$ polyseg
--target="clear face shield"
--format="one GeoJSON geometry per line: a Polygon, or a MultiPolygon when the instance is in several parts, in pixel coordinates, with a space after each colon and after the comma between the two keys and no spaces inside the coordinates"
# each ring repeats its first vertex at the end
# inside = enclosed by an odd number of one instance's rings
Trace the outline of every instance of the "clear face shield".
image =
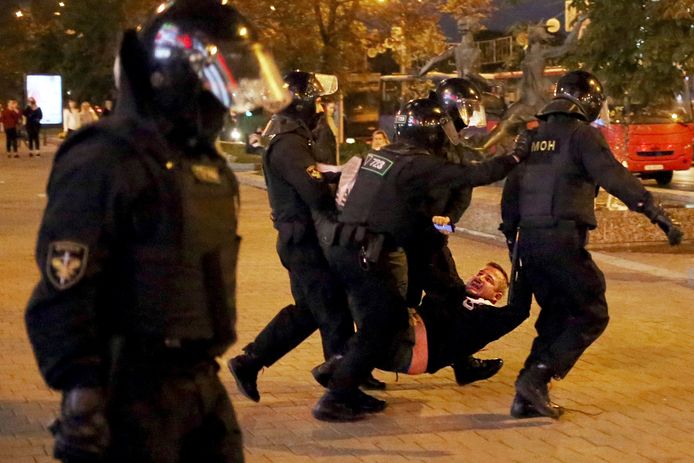
{"type": "Polygon", "coordinates": [[[480,100],[469,99],[461,99],[456,104],[460,117],[467,127],[486,127],[486,115],[484,107],[480,100]]]}
{"type": "MultiPolygon", "coordinates": [[[[220,40],[212,41],[202,34],[190,34],[181,32],[178,26],[172,23],[163,23],[154,40],[154,60],[166,66],[168,61],[175,56],[184,56],[202,83],[203,88],[210,92],[229,110],[236,113],[248,111],[261,107],[271,112],[276,112],[287,106],[291,101],[291,96],[288,92],[273,58],[259,43],[234,40],[220,40]]],[[[242,28],[238,31],[241,37],[250,32],[242,28]]]]}
{"type": "Polygon", "coordinates": [[[451,144],[456,145],[460,144],[460,138],[455,126],[453,122],[450,119],[446,118],[441,122],[443,122],[441,126],[444,132],[451,143],[451,144]]]}
{"type": "Polygon", "coordinates": [[[611,123],[610,113],[609,106],[607,100],[602,103],[600,111],[597,117],[593,123],[593,125],[603,127],[610,127],[611,123]]]}

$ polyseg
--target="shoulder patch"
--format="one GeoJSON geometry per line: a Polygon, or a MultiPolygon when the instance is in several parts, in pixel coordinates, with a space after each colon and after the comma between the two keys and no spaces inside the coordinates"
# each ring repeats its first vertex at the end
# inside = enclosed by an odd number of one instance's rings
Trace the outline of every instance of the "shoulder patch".
{"type": "Polygon", "coordinates": [[[322,181],[323,177],[322,173],[317,169],[316,165],[311,165],[306,168],[306,171],[309,176],[312,180],[318,181],[322,181]]]}
{"type": "Polygon", "coordinates": [[[56,241],[50,243],[49,246],[46,261],[46,274],[48,279],[53,286],[61,291],[73,286],[81,280],[85,273],[88,257],[88,247],[80,243],[69,241],[56,241]]]}
{"type": "Polygon", "coordinates": [[[559,153],[560,149],[560,139],[540,139],[538,140],[533,140],[531,144],[530,151],[534,153],[559,153]]]}
{"type": "Polygon", "coordinates": [[[191,166],[191,170],[195,178],[202,183],[206,183],[219,184],[221,183],[219,171],[217,167],[208,165],[200,164],[194,164],[191,166]]]}
{"type": "Polygon", "coordinates": [[[390,170],[393,165],[393,161],[377,154],[369,153],[363,163],[361,169],[369,171],[377,174],[383,176],[390,170]]]}

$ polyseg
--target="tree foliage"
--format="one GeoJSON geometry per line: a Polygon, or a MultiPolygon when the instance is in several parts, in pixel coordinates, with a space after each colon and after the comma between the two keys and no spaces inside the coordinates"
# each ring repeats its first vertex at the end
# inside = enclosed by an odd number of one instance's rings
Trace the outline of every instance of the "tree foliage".
{"type": "Polygon", "coordinates": [[[421,65],[431,56],[440,53],[445,46],[446,41],[439,24],[443,14],[449,12],[456,17],[471,15],[483,15],[490,10],[491,0],[296,0],[292,2],[278,2],[274,0],[238,0],[234,3],[255,24],[267,43],[271,45],[282,70],[297,68],[336,74],[341,77],[348,73],[367,71],[367,51],[390,52],[403,70],[409,71],[421,65]]]}
{"type": "Polygon", "coordinates": [[[4,44],[0,51],[0,58],[10,71],[4,73],[0,82],[0,92],[7,93],[16,98],[21,95],[24,73],[58,73],[63,76],[65,89],[76,99],[98,101],[109,96],[113,88],[113,65],[121,32],[124,28],[138,23],[159,2],[155,0],[47,0],[31,0],[16,4],[0,13],[0,39],[4,44]],[[17,10],[22,12],[21,18],[16,15],[17,10]]]}
{"type": "Polygon", "coordinates": [[[567,62],[571,66],[580,65],[597,73],[604,81],[610,95],[617,97],[628,94],[633,101],[644,103],[671,100],[674,94],[683,91],[683,76],[694,74],[694,0],[574,0],[574,5],[589,18],[590,22],[581,39],[579,47],[567,62]]]}

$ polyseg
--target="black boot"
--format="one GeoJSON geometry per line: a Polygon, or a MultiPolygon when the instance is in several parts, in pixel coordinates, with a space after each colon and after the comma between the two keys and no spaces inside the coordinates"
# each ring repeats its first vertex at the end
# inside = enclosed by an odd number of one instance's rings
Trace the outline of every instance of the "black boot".
{"type": "MultiPolygon", "coordinates": [[[[546,415],[541,414],[530,402],[518,394],[516,394],[513,401],[510,412],[510,415],[515,418],[520,419],[540,417],[544,417],[546,415]]],[[[564,411],[563,407],[552,404],[549,405],[556,410],[559,416],[563,415],[564,411]]]]}
{"type": "Polygon", "coordinates": [[[373,374],[369,374],[369,376],[365,379],[364,379],[360,385],[361,388],[368,390],[386,390],[386,383],[379,380],[374,377],[373,374]]]}
{"type": "Polygon", "coordinates": [[[473,382],[490,378],[498,372],[503,365],[503,360],[498,358],[482,360],[471,356],[455,362],[452,366],[455,376],[456,383],[462,386],[473,382]]]}
{"type": "Polygon", "coordinates": [[[356,405],[355,393],[338,393],[329,389],[321,398],[313,409],[312,414],[317,420],[332,422],[348,422],[357,421],[363,419],[366,415],[364,411],[356,405]]]}
{"type": "Polygon", "coordinates": [[[242,394],[254,402],[260,402],[260,395],[257,386],[257,376],[262,367],[262,365],[254,355],[246,353],[230,359],[227,365],[236,382],[237,387],[242,394]]]}
{"type": "Polygon", "coordinates": [[[354,403],[357,409],[363,412],[368,413],[377,413],[381,412],[385,409],[387,405],[386,401],[378,399],[372,396],[367,394],[360,390],[357,390],[354,397],[354,403]]]}
{"type": "Polygon", "coordinates": [[[323,387],[327,388],[330,380],[339,362],[342,357],[341,355],[336,355],[331,358],[325,362],[315,367],[310,371],[316,381],[323,387]]]}
{"type": "Polygon", "coordinates": [[[517,394],[528,401],[540,415],[555,419],[559,418],[561,414],[558,407],[552,405],[549,399],[548,384],[552,377],[551,369],[545,364],[538,363],[531,365],[520,372],[515,384],[517,394]]]}

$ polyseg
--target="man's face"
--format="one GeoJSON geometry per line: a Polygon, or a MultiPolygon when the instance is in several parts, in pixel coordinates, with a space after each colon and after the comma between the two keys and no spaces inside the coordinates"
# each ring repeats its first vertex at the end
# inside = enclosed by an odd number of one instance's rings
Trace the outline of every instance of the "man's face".
{"type": "Polygon", "coordinates": [[[497,268],[486,266],[479,271],[466,285],[466,291],[468,295],[472,297],[485,299],[495,304],[502,297],[504,292],[500,289],[505,280],[503,275],[497,268]]]}

